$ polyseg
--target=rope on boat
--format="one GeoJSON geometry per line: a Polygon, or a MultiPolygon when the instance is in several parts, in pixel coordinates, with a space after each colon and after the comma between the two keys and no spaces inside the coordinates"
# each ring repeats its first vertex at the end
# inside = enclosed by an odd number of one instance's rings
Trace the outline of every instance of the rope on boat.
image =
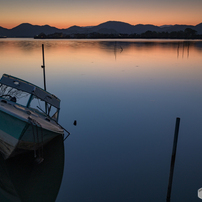
{"type": "Polygon", "coordinates": [[[32,128],[33,134],[34,144],[35,142],[34,148],[35,146],[34,151],[34,157],[37,158],[37,150],[38,152],[38,157],[42,163],[43,159],[43,130],[41,124],[34,119],[33,119],[30,117],[28,117],[29,122],[30,121],[32,128]],[[42,146],[40,148],[40,137],[41,139],[42,146]],[[41,134],[38,129],[40,128],[41,130],[41,134]],[[35,132],[35,130],[36,131],[36,135],[35,132]],[[35,129],[36,127],[36,130],[35,129]]]}

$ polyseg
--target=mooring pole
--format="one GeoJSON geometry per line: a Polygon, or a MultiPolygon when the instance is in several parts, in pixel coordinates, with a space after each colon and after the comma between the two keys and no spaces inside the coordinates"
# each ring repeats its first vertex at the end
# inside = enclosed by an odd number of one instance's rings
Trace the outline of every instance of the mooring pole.
{"type": "Polygon", "coordinates": [[[173,147],[171,160],[170,169],[169,181],[168,185],[167,194],[167,200],[165,201],[170,202],[171,194],[172,184],[174,169],[175,160],[177,147],[178,135],[179,132],[180,118],[177,117],[176,120],[175,131],[174,136],[173,147]]]}
{"type": "Polygon", "coordinates": [[[44,89],[46,92],[46,84],[45,71],[45,66],[44,53],[44,44],[42,44],[42,53],[43,61],[43,65],[41,66],[43,69],[44,85],[44,89]]]}
{"type": "MultiPolygon", "coordinates": [[[[44,85],[44,89],[46,92],[46,83],[45,70],[45,65],[44,52],[44,44],[42,44],[42,53],[43,61],[43,65],[41,66],[43,69],[44,85]]],[[[45,104],[45,111],[47,114],[47,106],[48,106],[46,101],[45,104]]]]}

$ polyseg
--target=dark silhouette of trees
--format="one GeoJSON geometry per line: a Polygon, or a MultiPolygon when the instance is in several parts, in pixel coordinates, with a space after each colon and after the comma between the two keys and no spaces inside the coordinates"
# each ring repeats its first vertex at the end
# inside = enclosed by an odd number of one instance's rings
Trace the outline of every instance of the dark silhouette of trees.
{"type": "Polygon", "coordinates": [[[163,39],[202,39],[202,35],[197,35],[197,31],[193,29],[189,28],[187,28],[183,31],[179,31],[165,32],[161,32],[151,31],[149,30],[144,33],[140,34],[132,33],[134,34],[112,34],[114,33],[109,34],[105,34],[96,32],[88,33],[80,33],[68,35],[63,33],[57,33],[51,34],[45,35],[47,34],[42,33],[34,37],[35,38],[46,39],[58,39],[65,38],[88,39],[104,39],[109,38],[107,39],[113,38],[118,39],[123,38],[141,38],[158,39],[156,38],[163,39]]]}
{"type": "Polygon", "coordinates": [[[191,38],[196,36],[197,31],[190,28],[186,28],[184,32],[184,33],[187,38],[191,38]]]}

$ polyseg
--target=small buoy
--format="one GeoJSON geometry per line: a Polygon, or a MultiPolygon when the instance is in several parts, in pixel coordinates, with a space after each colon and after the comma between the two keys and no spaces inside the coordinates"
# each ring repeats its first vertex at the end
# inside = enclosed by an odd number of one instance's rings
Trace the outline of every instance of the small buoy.
{"type": "Polygon", "coordinates": [[[77,125],[77,121],[75,119],[73,125],[77,126],[75,125],[77,125]]]}

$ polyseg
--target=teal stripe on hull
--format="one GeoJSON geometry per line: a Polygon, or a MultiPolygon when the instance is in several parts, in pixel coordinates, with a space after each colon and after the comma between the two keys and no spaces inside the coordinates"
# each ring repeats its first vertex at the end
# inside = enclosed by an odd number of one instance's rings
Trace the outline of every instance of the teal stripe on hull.
{"type": "Polygon", "coordinates": [[[19,139],[27,123],[19,119],[18,118],[8,114],[1,111],[0,112],[0,129],[6,133],[17,139],[19,139]]]}

